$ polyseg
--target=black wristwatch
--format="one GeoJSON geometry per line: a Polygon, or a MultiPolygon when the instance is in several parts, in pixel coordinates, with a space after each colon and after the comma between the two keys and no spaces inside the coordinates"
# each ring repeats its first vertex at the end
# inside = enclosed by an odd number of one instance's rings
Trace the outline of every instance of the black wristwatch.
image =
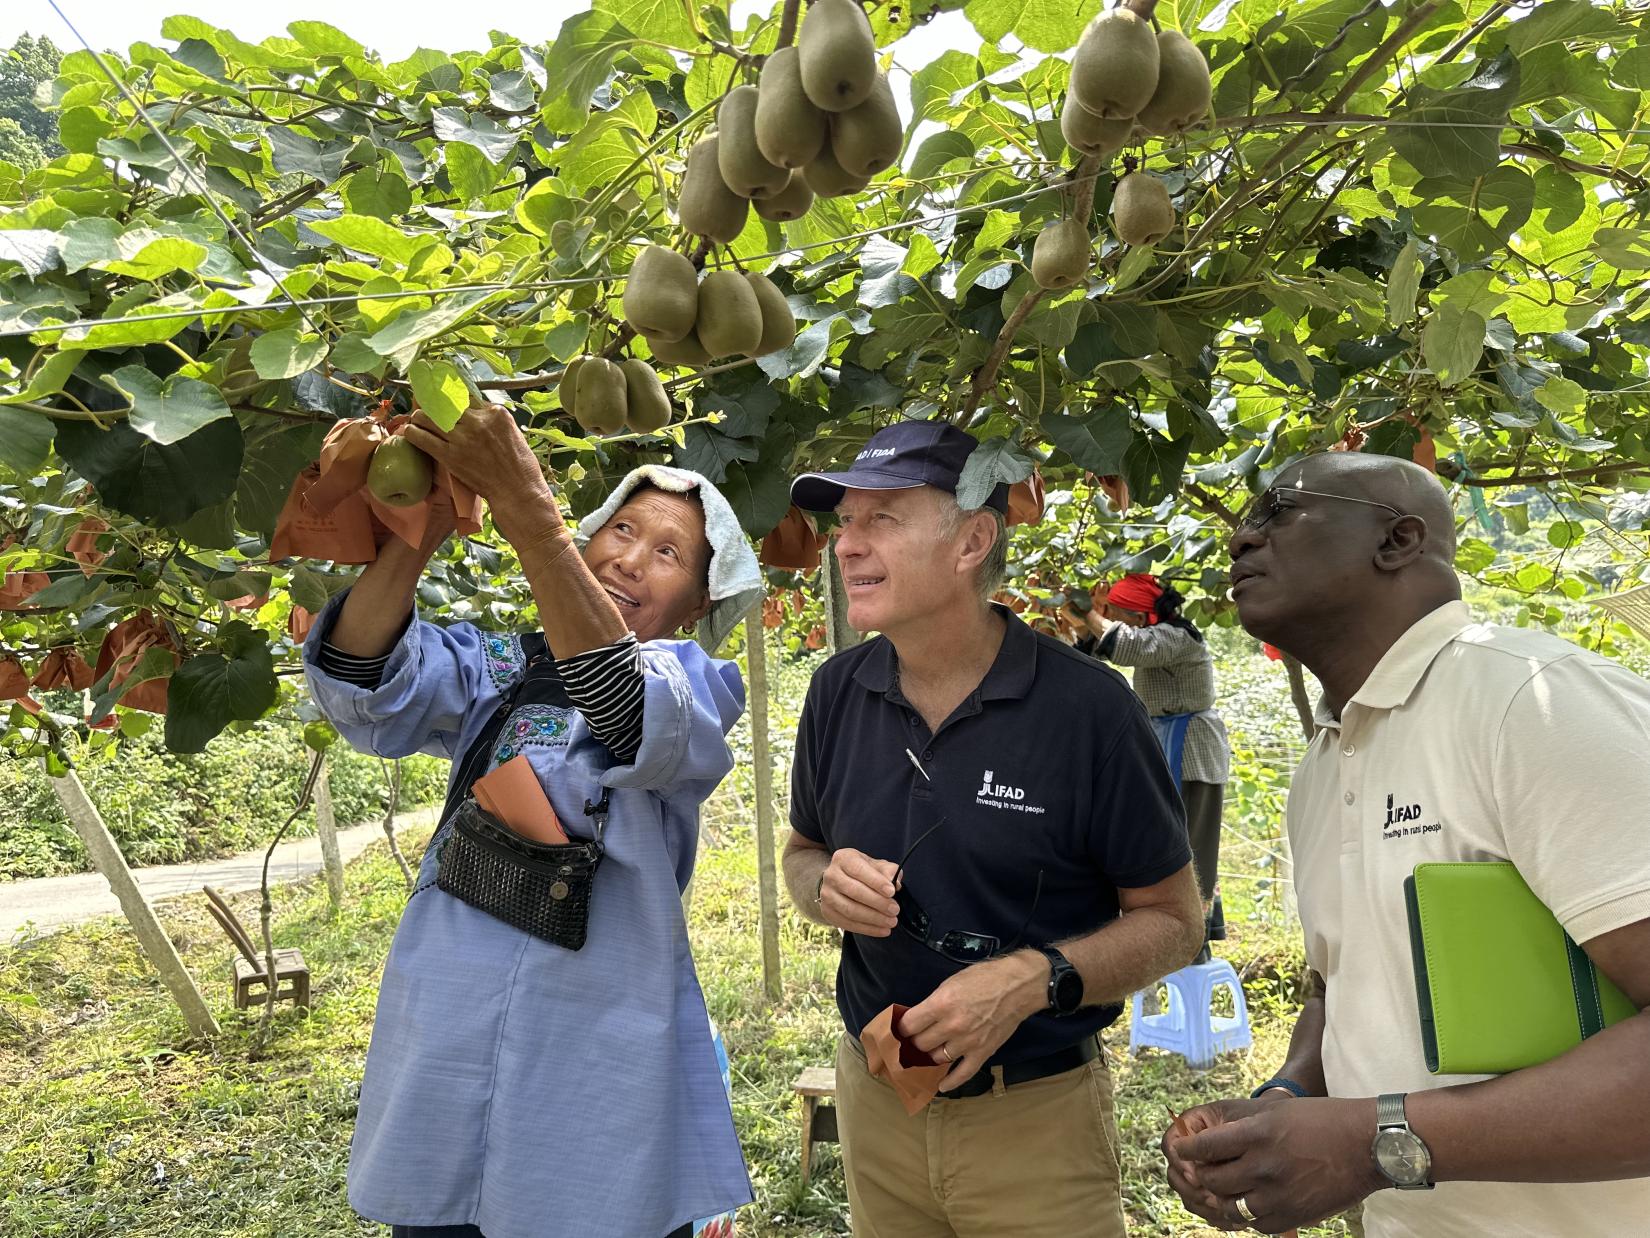
{"type": "Polygon", "coordinates": [[[1084,985],[1081,975],[1059,950],[1051,947],[1042,947],[1041,951],[1050,963],[1051,971],[1048,983],[1048,1010],[1058,1018],[1075,1014],[1083,1005],[1084,985]]]}

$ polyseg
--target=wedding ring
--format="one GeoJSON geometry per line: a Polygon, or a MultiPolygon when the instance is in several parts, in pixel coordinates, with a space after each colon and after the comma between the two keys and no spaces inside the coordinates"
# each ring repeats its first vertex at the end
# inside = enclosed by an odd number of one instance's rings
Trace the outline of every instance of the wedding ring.
{"type": "Polygon", "coordinates": [[[954,1061],[953,1057],[948,1049],[944,1044],[940,1048],[940,1052],[944,1055],[947,1062],[950,1063],[954,1061]]]}
{"type": "Polygon", "coordinates": [[[1234,1200],[1234,1204],[1236,1209],[1243,1220],[1250,1224],[1256,1224],[1257,1218],[1247,1204],[1245,1197],[1239,1197],[1234,1200]]]}

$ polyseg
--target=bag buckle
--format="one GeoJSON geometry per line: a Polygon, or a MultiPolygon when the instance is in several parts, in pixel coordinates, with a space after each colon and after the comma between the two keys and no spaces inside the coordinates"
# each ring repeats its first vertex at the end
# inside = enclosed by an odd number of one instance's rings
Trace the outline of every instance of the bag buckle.
{"type": "Polygon", "coordinates": [[[594,804],[587,798],[584,803],[584,814],[592,820],[593,834],[594,839],[597,843],[601,843],[609,813],[610,789],[604,788],[600,801],[594,804]]]}

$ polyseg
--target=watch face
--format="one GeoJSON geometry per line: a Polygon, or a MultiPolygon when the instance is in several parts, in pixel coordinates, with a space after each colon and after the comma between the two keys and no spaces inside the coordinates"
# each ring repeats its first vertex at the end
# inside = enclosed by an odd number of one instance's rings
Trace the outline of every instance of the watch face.
{"type": "Polygon", "coordinates": [[[1055,1006],[1058,1013],[1069,1014],[1078,1009],[1081,1003],[1083,988],[1081,976],[1073,969],[1062,974],[1056,982],[1055,991],[1055,1006]]]}
{"type": "Polygon", "coordinates": [[[1378,1166],[1384,1175],[1401,1187],[1426,1183],[1430,1169],[1430,1155],[1423,1141],[1412,1132],[1401,1128],[1389,1128],[1379,1132],[1374,1144],[1374,1153],[1378,1166]]]}

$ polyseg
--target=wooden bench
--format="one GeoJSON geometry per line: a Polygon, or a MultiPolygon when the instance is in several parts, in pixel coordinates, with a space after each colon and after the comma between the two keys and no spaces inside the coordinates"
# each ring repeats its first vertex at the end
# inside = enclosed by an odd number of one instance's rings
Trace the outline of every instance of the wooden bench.
{"type": "Polygon", "coordinates": [[[793,1090],[803,1098],[801,1160],[802,1183],[805,1189],[811,1176],[814,1145],[820,1142],[836,1142],[838,1138],[837,1114],[833,1102],[836,1090],[834,1067],[813,1066],[804,1069],[793,1086],[793,1090]]]}
{"type": "MultiPolygon", "coordinates": [[[[233,961],[233,998],[236,1009],[244,1009],[267,1000],[268,973],[263,956],[257,950],[249,934],[221,894],[207,885],[204,889],[211,914],[237,948],[238,956],[233,961]]],[[[276,1000],[292,1000],[295,1006],[307,1009],[310,1005],[311,974],[300,952],[297,948],[276,950],[276,1000]]]]}

